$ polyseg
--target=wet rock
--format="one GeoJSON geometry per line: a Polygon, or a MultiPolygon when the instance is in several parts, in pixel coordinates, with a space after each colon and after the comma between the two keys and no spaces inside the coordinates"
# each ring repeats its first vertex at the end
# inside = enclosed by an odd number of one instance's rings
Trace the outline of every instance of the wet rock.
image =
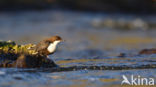
{"type": "Polygon", "coordinates": [[[55,67],[57,66],[53,61],[49,59],[44,56],[38,55],[27,55],[21,54],[23,55],[20,55],[17,59],[12,65],[12,67],[25,68],[38,68],[42,67],[46,68],[55,67]]]}
{"type": "Polygon", "coordinates": [[[146,54],[144,55],[156,54],[156,49],[152,48],[154,49],[144,49],[139,52],[139,56],[140,55],[146,54]]]}
{"type": "Polygon", "coordinates": [[[121,53],[117,56],[120,57],[126,57],[126,54],[125,53],[121,53]]]}
{"type": "Polygon", "coordinates": [[[20,68],[41,68],[39,67],[48,68],[57,67],[57,65],[51,60],[44,56],[38,55],[21,54],[17,54],[11,53],[13,54],[8,53],[6,54],[0,54],[1,59],[0,60],[0,67],[4,67],[7,68],[5,67],[11,68],[9,67],[20,68]],[[11,55],[14,55],[12,58],[11,55]],[[3,57],[5,58],[2,58],[3,57]]]}
{"type": "Polygon", "coordinates": [[[136,54],[133,55],[131,54],[121,53],[117,56],[119,57],[132,57],[142,55],[149,55],[156,54],[156,49],[152,48],[153,49],[144,49],[138,52],[140,53],[136,54]]]}

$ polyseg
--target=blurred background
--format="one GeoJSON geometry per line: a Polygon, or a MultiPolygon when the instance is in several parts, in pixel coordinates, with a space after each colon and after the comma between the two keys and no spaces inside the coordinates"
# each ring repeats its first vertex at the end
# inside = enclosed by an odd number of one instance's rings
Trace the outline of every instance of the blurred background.
{"type": "Polygon", "coordinates": [[[149,48],[156,47],[156,41],[155,36],[156,30],[156,15],[155,17],[156,9],[156,0],[116,0],[118,1],[110,0],[53,0],[1,0],[0,3],[0,40],[11,40],[15,41],[19,44],[36,43],[43,39],[44,39],[50,36],[56,35],[60,36],[67,41],[64,45],[60,45],[62,49],[61,50],[60,54],[56,55],[58,57],[64,57],[64,54],[71,56],[70,53],[76,51],[76,54],[80,51],[84,55],[88,50],[91,56],[92,53],[101,53],[96,55],[106,54],[106,56],[111,55],[116,55],[125,50],[138,49],[137,51],[144,48],[149,48]],[[108,52],[111,51],[111,53],[108,52]]]}
{"type": "MultiPolygon", "coordinates": [[[[77,65],[104,65],[120,65],[125,64],[129,65],[137,64],[135,65],[144,64],[150,64],[156,62],[144,61],[142,60],[147,58],[146,57],[131,61],[131,59],[107,59],[107,58],[118,55],[121,53],[135,54],[142,49],[147,48],[156,48],[156,0],[0,0],[0,40],[12,40],[20,44],[37,43],[41,40],[54,35],[58,35],[62,37],[66,42],[59,45],[58,49],[56,53],[50,57],[60,65],[70,66],[77,65]],[[91,59],[101,59],[100,60],[88,60],[91,59]],[[73,59],[78,61],[68,61],[73,59]]],[[[145,76],[150,76],[155,77],[154,68],[153,70],[149,70],[111,71],[93,71],[90,72],[86,71],[75,71],[68,73],[64,72],[56,73],[41,73],[29,74],[25,73],[19,74],[14,73],[10,75],[5,76],[0,79],[1,85],[6,87],[11,84],[12,85],[13,83],[15,87],[20,86],[24,84],[27,86],[40,87],[45,86],[49,87],[53,85],[57,86],[62,85],[78,87],[81,86],[90,86],[88,87],[102,86],[108,84],[120,84],[121,80],[121,74],[138,74],[145,76]],[[14,77],[19,77],[23,79],[19,85],[19,80],[15,81],[14,77]],[[9,83],[7,83],[9,79],[9,83]]],[[[151,59],[151,61],[155,61],[155,59],[151,59]]]]}

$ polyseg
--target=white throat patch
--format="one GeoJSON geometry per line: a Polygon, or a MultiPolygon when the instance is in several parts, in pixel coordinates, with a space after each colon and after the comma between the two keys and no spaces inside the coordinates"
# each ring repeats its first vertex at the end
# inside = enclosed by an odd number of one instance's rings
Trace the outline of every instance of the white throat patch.
{"type": "Polygon", "coordinates": [[[53,41],[55,42],[51,43],[47,49],[50,53],[53,53],[56,49],[57,44],[61,41],[53,41]]]}

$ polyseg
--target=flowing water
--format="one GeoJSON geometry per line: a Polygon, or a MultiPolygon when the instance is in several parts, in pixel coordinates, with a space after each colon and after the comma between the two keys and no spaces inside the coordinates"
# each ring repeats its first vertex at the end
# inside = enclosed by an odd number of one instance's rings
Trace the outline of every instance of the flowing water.
{"type": "Polygon", "coordinates": [[[156,78],[156,72],[155,68],[156,64],[156,55],[137,55],[140,50],[146,48],[156,48],[156,29],[156,19],[155,15],[146,15],[122,14],[110,14],[102,13],[80,12],[63,11],[57,10],[52,11],[36,11],[14,12],[0,12],[0,40],[14,40],[19,44],[36,43],[45,38],[54,35],[58,35],[67,41],[63,43],[59,44],[58,49],[54,55],[48,56],[53,60],[60,66],[65,68],[59,69],[27,69],[5,68],[0,68],[0,87],[44,87],[61,87],[63,86],[68,87],[80,87],[78,86],[87,87],[120,86],[123,79],[121,75],[131,76],[131,75],[144,77],[147,78],[156,78]],[[129,55],[125,57],[118,57],[119,53],[125,53],[129,55]]]}

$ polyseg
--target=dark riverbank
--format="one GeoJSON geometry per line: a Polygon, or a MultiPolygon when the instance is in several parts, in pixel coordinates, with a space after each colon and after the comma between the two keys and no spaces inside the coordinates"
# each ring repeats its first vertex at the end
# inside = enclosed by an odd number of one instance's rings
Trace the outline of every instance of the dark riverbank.
{"type": "Polygon", "coordinates": [[[111,12],[109,13],[116,12],[133,13],[155,13],[156,11],[156,1],[154,0],[116,0],[118,1],[112,0],[73,0],[75,1],[71,0],[12,0],[1,0],[0,3],[0,9],[1,11],[24,10],[42,10],[55,8],[56,9],[67,9],[83,11],[92,11],[107,12],[111,12]]]}

